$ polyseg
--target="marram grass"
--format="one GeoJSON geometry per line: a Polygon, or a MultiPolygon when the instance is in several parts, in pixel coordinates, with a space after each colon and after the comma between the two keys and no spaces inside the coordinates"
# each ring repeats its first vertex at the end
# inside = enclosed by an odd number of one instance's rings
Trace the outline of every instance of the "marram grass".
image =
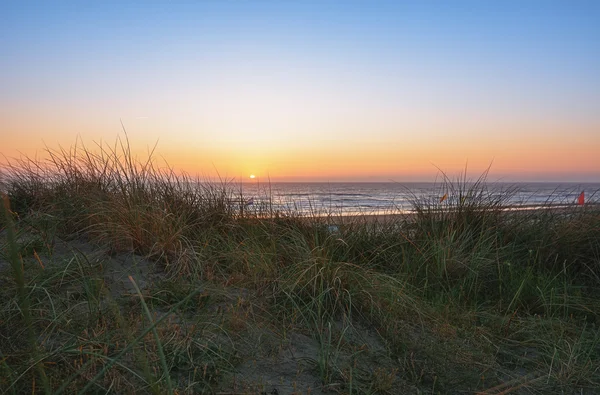
{"type": "Polygon", "coordinates": [[[267,393],[483,393],[600,393],[600,209],[593,205],[572,210],[534,210],[516,213],[502,210],[513,190],[497,196],[487,192],[486,173],[476,181],[444,178],[441,186],[449,199],[413,200],[414,215],[376,224],[361,216],[339,225],[334,233],[327,226],[333,217],[308,218],[292,212],[282,215],[266,210],[259,215],[241,211],[227,182],[207,183],[156,165],[152,156],[141,161],[132,157],[127,141],[119,141],[112,147],[102,145],[49,151],[50,160],[42,163],[26,158],[13,163],[3,174],[3,215],[0,224],[0,393],[267,393]]]}

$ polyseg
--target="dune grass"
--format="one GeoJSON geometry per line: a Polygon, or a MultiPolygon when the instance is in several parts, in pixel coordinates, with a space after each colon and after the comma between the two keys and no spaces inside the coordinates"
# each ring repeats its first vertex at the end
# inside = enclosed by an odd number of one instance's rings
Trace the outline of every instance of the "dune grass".
{"type": "Polygon", "coordinates": [[[477,180],[443,178],[440,189],[449,198],[413,199],[414,215],[376,224],[359,217],[329,230],[329,217],[306,218],[297,213],[246,212],[236,202],[244,201],[227,182],[207,183],[156,165],[151,152],[143,161],[133,157],[127,141],[118,140],[114,146],[97,145],[92,149],[79,144],[70,149],[48,150],[50,160],[42,162],[27,158],[15,162],[2,173],[3,193],[0,247],[0,393],[275,393],[470,393],[600,393],[600,209],[594,205],[557,210],[548,209],[513,212],[503,210],[513,190],[491,194],[484,174],[477,180]]]}

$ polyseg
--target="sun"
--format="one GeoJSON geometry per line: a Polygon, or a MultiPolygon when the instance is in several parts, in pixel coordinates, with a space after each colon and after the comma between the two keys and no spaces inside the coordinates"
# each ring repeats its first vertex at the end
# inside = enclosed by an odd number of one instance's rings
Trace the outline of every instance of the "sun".
{"type": "Polygon", "coordinates": [[[249,179],[254,179],[257,177],[253,174],[252,173],[249,177],[251,178],[249,179]]]}

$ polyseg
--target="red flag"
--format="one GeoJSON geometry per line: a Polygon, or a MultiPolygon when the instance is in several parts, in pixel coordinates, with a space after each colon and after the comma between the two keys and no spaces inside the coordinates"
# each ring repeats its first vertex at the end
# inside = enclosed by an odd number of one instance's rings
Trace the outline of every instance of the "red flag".
{"type": "Polygon", "coordinates": [[[578,198],[578,205],[584,205],[585,198],[584,191],[582,191],[578,198]]]}
{"type": "Polygon", "coordinates": [[[443,195],[440,199],[440,203],[441,203],[445,200],[447,199],[448,195],[447,193],[443,195]]]}

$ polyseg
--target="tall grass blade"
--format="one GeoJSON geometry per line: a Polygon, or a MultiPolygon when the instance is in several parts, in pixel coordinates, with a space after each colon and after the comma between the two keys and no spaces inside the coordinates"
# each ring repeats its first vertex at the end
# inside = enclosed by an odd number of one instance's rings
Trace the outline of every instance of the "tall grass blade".
{"type": "MultiPolygon", "coordinates": [[[[19,296],[19,304],[27,331],[31,354],[35,363],[37,371],[46,394],[51,394],[51,389],[46,374],[43,363],[40,361],[36,337],[30,309],[31,302],[25,288],[24,268],[19,257],[18,246],[16,238],[16,233],[9,201],[7,196],[2,193],[2,202],[1,206],[6,226],[9,255],[8,259],[13,270],[13,274],[16,282],[19,296]]],[[[33,389],[35,392],[35,385],[33,389]]]]}
{"type": "Polygon", "coordinates": [[[133,285],[140,299],[144,312],[151,325],[153,334],[155,339],[160,360],[163,370],[163,374],[165,377],[167,384],[167,390],[169,394],[173,393],[172,385],[170,375],[170,370],[167,365],[165,356],[160,338],[156,329],[156,325],[154,323],[151,312],[150,312],[143,296],[137,284],[131,275],[127,277],[133,285]]]}

